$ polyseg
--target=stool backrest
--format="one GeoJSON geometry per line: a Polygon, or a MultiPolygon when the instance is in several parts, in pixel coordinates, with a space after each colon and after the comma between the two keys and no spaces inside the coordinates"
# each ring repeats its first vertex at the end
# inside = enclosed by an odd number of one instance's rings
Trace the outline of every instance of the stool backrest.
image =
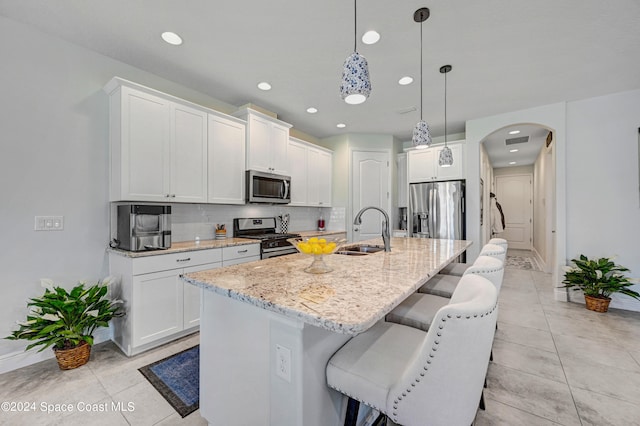
{"type": "Polygon", "coordinates": [[[387,414],[394,422],[408,426],[428,424],[432,426],[469,425],[473,423],[481,396],[495,330],[497,315],[497,289],[489,280],[479,275],[469,274],[462,277],[449,304],[441,308],[436,314],[432,324],[427,333],[421,350],[407,368],[401,378],[390,390],[387,403],[393,410],[387,414]]]}
{"type": "Polygon", "coordinates": [[[501,246],[493,244],[487,244],[481,249],[480,256],[491,256],[496,258],[500,260],[504,263],[506,258],[506,249],[501,246]]]}
{"type": "Polygon", "coordinates": [[[499,294],[504,276],[504,262],[501,262],[498,258],[483,255],[478,257],[474,263],[464,272],[464,275],[469,274],[478,274],[490,280],[495,286],[499,294]]]}
{"type": "Polygon", "coordinates": [[[488,243],[491,244],[493,244],[501,246],[506,250],[508,250],[508,243],[506,239],[500,238],[491,238],[488,243]]]}

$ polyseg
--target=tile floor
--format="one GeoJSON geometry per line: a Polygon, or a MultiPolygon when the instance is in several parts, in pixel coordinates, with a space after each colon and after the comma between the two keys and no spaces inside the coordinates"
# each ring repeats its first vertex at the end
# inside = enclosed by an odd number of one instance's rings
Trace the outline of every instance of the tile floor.
{"type": "MultiPolygon", "coordinates": [[[[493,349],[494,357],[488,372],[488,387],[485,391],[486,411],[480,411],[475,421],[476,426],[499,425],[617,425],[621,426],[640,425],[640,313],[612,309],[606,315],[588,311],[580,304],[555,302],[549,274],[529,270],[507,269],[500,297],[499,322],[493,349]]],[[[53,359],[0,375],[0,401],[9,401],[35,403],[36,412],[9,413],[0,411],[0,425],[206,425],[198,411],[182,419],[136,369],[142,366],[197,344],[200,337],[196,334],[132,358],[127,358],[110,342],[93,347],[91,362],[80,369],[61,372],[53,359]],[[42,404],[72,404],[74,412],[41,412],[42,404]],[[78,404],[92,408],[96,411],[78,413],[78,404]],[[112,403],[121,404],[122,410],[113,410],[112,403]]],[[[509,250],[509,254],[527,256],[527,252],[509,250]]]]}

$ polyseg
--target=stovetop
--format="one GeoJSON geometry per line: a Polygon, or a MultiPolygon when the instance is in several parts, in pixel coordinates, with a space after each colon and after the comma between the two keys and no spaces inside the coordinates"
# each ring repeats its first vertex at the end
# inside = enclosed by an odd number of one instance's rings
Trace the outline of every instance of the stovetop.
{"type": "Polygon", "coordinates": [[[270,217],[268,218],[237,218],[233,219],[234,236],[238,238],[247,238],[258,239],[264,241],[280,240],[300,237],[300,234],[288,233],[276,233],[276,217],[270,217]]]}
{"type": "Polygon", "coordinates": [[[236,235],[236,237],[241,238],[247,238],[263,240],[271,240],[282,239],[297,238],[301,236],[299,234],[287,233],[279,233],[271,232],[273,233],[251,234],[236,235]]]}

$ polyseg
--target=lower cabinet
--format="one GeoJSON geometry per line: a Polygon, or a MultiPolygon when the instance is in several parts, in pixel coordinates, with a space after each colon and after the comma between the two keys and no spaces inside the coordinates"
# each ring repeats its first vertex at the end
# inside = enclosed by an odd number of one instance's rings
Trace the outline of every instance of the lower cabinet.
{"type": "Polygon", "coordinates": [[[200,323],[200,305],[203,289],[186,283],[179,277],[183,274],[223,267],[223,251],[228,249],[245,250],[248,256],[238,255],[232,258],[236,264],[259,259],[260,248],[258,244],[247,245],[142,257],[134,258],[115,253],[110,253],[110,274],[121,280],[112,290],[112,297],[123,300],[126,313],[125,317],[113,319],[113,340],[127,356],[131,356],[196,331],[200,323]],[[257,256],[251,256],[257,252],[257,256]]]}

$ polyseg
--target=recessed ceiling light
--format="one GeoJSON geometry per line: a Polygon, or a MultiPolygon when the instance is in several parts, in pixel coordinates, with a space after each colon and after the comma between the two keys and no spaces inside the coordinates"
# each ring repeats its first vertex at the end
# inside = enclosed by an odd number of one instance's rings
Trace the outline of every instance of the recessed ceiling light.
{"type": "Polygon", "coordinates": [[[314,107],[308,107],[306,111],[311,114],[314,114],[318,112],[318,109],[314,107]]]}
{"type": "Polygon", "coordinates": [[[409,76],[405,76],[401,78],[400,78],[398,82],[401,85],[408,85],[412,83],[413,82],[413,78],[409,76]]]}
{"type": "Polygon", "coordinates": [[[508,152],[513,153],[520,151],[517,149],[512,149],[508,152]]]}
{"type": "Polygon", "coordinates": [[[378,32],[371,30],[372,31],[367,31],[362,37],[362,39],[363,43],[371,45],[372,44],[374,44],[380,40],[380,35],[378,32]]]}
{"type": "Polygon", "coordinates": [[[518,164],[514,161],[508,163],[511,165],[513,165],[518,164]]]}
{"type": "Polygon", "coordinates": [[[272,87],[271,86],[268,82],[261,82],[256,86],[261,90],[266,91],[271,90],[272,87]]]}
{"type": "Polygon", "coordinates": [[[520,130],[512,130],[514,131],[510,131],[509,134],[512,135],[519,134],[520,132],[520,130]]]}
{"type": "Polygon", "coordinates": [[[335,126],[338,128],[345,128],[346,126],[347,125],[343,123],[339,123],[335,126]]]}
{"type": "Polygon", "coordinates": [[[169,44],[174,45],[181,45],[183,42],[182,38],[177,34],[173,32],[163,32],[161,35],[162,39],[169,44]]]}

